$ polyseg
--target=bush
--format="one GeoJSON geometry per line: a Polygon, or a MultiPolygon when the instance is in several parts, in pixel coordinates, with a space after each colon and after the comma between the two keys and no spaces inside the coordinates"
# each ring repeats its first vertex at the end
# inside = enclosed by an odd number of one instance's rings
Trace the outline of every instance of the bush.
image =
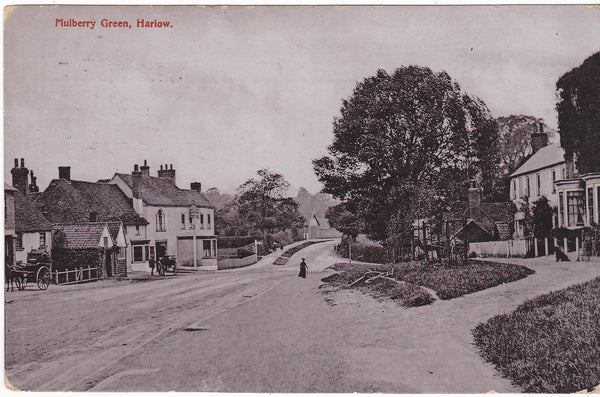
{"type": "MultiPolygon", "coordinates": [[[[367,245],[353,241],[352,244],[352,260],[373,263],[387,263],[387,253],[385,248],[378,245],[367,245]]],[[[339,245],[336,246],[336,253],[344,258],[349,258],[349,251],[348,238],[344,237],[339,245]]]]}
{"type": "Polygon", "coordinates": [[[244,258],[249,256],[254,255],[254,251],[252,251],[246,248],[242,247],[237,249],[237,257],[240,258],[244,258]]]}
{"type": "Polygon", "coordinates": [[[219,236],[217,239],[218,248],[237,248],[245,246],[254,243],[255,240],[259,240],[261,239],[254,236],[243,236],[223,237],[219,236]]]}

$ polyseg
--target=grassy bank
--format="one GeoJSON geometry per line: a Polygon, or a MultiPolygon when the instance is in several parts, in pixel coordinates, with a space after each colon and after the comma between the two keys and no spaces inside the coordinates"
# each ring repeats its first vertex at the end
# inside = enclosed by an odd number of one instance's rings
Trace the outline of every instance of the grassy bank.
{"type": "Polygon", "coordinates": [[[523,266],[472,260],[466,265],[455,266],[437,263],[429,264],[416,262],[381,265],[369,265],[340,263],[332,267],[339,272],[323,279],[322,281],[340,288],[356,288],[380,297],[385,295],[406,307],[428,304],[434,301],[434,297],[421,287],[426,287],[434,291],[440,299],[450,299],[505,283],[515,281],[533,273],[533,271],[523,266]],[[358,281],[369,272],[386,272],[385,278],[379,278],[370,283],[363,281],[358,281]]]}
{"type": "Polygon", "coordinates": [[[324,241],[308,241],[303,243],[302,243],[286,250],[275,260],[273,264],[276,265],[284,265],[288,262],[289,258],[297,252],[304,248],[305,248],[313,244],[319,243],[324,241]]]}
{"type": "Polygon", "coordinates": [[[522,388],[524,392],[569,393],[592,388],[600,384],[600,278],[585,283],[573,286],[566,289],[539,296],[522,304],[513,313],[496,316],[473,330],[474,337],[483,357],[488,361],[494,364],[503,375],[522,388]]]}

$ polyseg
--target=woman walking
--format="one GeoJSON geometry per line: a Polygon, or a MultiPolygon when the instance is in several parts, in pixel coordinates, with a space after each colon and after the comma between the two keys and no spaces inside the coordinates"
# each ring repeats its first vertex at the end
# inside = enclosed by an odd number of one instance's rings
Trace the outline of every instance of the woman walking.
{"type": "Polygon", "coordinates": [[[305,261],[305,258],[302,258],[302,260],[300,264],[300,271],[298,277],[306,278],[307,273],[307,269],[308,267],[305,261]]]}

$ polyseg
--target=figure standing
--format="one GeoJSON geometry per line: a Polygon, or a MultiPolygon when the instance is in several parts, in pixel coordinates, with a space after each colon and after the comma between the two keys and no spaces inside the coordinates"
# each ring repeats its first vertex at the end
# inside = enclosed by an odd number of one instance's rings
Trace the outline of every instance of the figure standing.
{"type": "Polygon", "coordinates": [[[298,277],[306,278],[307,273],[307,269],[308,267],[305,261],[305,258],[302,258],[302,260],[300,264],[300,271],[298,277]]]}
{"type": "Polygon", "coordinates": [[[149,260],[149,265],[151,269],[151,276],[153,276],[154,269],[156,265],[156,263],[153,256],[151,256],[149,260]]]}

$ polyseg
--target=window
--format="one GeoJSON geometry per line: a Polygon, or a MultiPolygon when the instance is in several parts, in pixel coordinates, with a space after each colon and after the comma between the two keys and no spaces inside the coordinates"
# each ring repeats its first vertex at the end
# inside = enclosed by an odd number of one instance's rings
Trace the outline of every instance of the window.
{"type": "Polygon", "coordinates": [[[16,249],[18,249],[22,250],[23,248],[23,237],[21,232],[17,232],[16,235],[15,243],[16,245],[16,249]]]}
{"type": "Polygon", "coordinates": [[[566,179],[566,169],[563,167],[561,170],[562,174],[562,178],[563,180],[566,179]]]}
{"type": "Polygon", "coordinates": [[[181,216],[181,229],[184,230],[185,228],[185,213],[182,213],[181,216]]]}
{"type": "Polygon", "coordinates": [[[46,233],[44,232],[40,232],[39,235],[39,247],[41,248],[45,248],[46,246],[46,233]]]}
{"type": "Polygon", "coordinates": [[[589,187],[587,190],[587,202],[588,206],[587,210],[588,222],[588,226],[591,226],[594,222],[594,206],[593,187],[589,187]]]}
{"type": "Polygon", "coordinates": [[[105,248],[109,246],[108,241],[108,237],[104,237],[103,239],[103,243],[105,248]]]}
{"type": "Polygon", "coordinates": [[[136,236],[139,236],[140,234],[140,227],[141,226],[137,225],[135,227],[136,236]]]}
{"type": "Polygon", "coordinates": [[[513,200],[515,200],[517,196],[516,187],[516,182],[517,181],[513,180],[513,185],[512,183],[513,191],[513,195],[512,193],[513,200]]]}
{"type": "Polygon", "coordinates": [[[541,194],[541,180],[539,172],[537,175],[536,173],[536,180],[537,196],[540,196],[541,194]]]}
{"type": "Polygon", "coordinates": [[[597,211],[597,215],[598,223],[600,223],[600,186],[597,186],[596,197],[597,202],[598,206],[597,211]]]}
{"type": "Polygon", "coordinates": [[[564,208],[564,194],[563,192],[559,192],[559,225],[562,227],[564,227],[566,222],[565,223],[564,208]]]}
{"type": "Polygon", "coordinates": [[[203,257],[206,258],[211,257],[211,240],[203,240],[203,257]]]}
{"type": "Polygon", "coordinates": [[[551,180],[552,186],[552,193],[554,194],[556,191],[554,183],[556,180],[556,171],[554,170],[552,170],[552,182],[551,180]]]}
{"type": "Polygon", "coordinates": [[[209,214],[207,214],[207,226],[208,224],[207,228],[210,229],[211,227],[211,215],[209,214]]]}
{"type": "Polygon", "coordinates": [[[146,245],[144,250],[145,252],[145,260],[147,261],[149,258],[149,247],[150,246],[146,245]]]}
{"type": "Polygon", "coordinates": [[[204,229],[204,214],[200,214],[199,217],[200,215],[199,222],[200,224],[202,229],[204,229]]]}
{"type": "Polygon", "coordinates": [[[217,255],[217,249],[216,251],[217,245],[217,241],[213,239],[214,240],[211,240],[212,257],[216,257],[217,255]]]}
{"type": "Polygon", "coordinates": [[[526,196],[529,197],[531,196],[530,191],[530,180],[528,176],[526,179],[526,196]]]}
{"type": "Polygon", "coordinates": [[[143,262],[143,246],[137,245],[135,246],[133,246],[133,261],[136,262],[143,262]]]}
{"type": "Polygon", "coordinates": [[[162,209],[159,209],[156,216],[156,231],[166,231],[165,224],[165,218],[164,213],[162,209]]]}
{"type": "Polygon", "coordinates": [[[568,191],[567,194],[567,206],[568,226],[578,226],[583,225],[582,206],[583,206],[582,193],[581,191],[568,191]]]}

